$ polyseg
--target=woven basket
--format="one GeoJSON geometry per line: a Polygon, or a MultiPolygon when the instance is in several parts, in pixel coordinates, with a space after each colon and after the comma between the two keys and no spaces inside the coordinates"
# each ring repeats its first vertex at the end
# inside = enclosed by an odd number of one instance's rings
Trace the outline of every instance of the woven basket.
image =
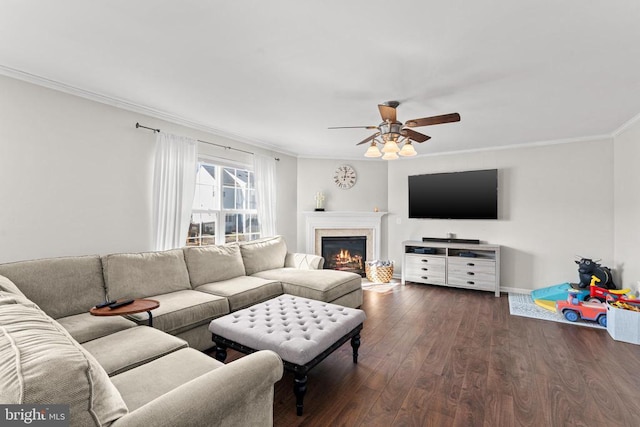
{"type": "Polygon", "coordinates": [[[386,266],[378,266],[366,264],[365,267],[365,271],[367,279],[371,282],[380,283],[389,283],[391,279],[393,274],[394,268],[393,264],[386,266]]]}

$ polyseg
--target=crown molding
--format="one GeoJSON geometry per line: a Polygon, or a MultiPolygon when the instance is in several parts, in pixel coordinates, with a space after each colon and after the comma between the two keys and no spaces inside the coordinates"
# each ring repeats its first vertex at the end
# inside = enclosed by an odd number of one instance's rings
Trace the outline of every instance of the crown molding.
{"type": "Polygon", "coordinates": [[[279,154],[297,157],[296,153],[289,152],[266,142],[246,137],[216,128],[167,112],[159,110],[123,99],[108,96],[95,92],[87,90],[61,82],[16,69],[0,64],[0,74],[40,86],[111,106],[136,113],[142,114],[176,124],[242,143],[265,150],[269,150],[279,154]]]}
{"type": "Polygon", "coordinates": [[[639,122],[640,122],[640,113],[639,113],[623,124],[612,133],[612,137],[617,137],[634,125],[639,122]]]}

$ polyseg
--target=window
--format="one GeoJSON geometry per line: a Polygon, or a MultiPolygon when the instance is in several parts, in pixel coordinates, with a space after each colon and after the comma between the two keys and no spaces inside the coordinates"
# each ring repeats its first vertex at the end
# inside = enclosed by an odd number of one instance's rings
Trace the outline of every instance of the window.
{"type": "Polygon", "coordinates": [[[187,240],[187,246],[198,246],[212,244],[220,244],[229,242],[254,240],[260,237],[256,206],[255,181],[253,172],[248,170],[204,163],[200,163],[198,168],[195,192],[190,225],[187,240]]]}

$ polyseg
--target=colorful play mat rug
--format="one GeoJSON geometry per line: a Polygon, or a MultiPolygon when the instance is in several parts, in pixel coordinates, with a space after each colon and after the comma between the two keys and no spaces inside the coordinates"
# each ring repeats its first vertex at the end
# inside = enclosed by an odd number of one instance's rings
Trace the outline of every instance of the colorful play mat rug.
{"type": "Polygon", "coordinates": [[[544,309],[535,304],[532,298],[529,294],[508,293],[510,315],[546,320],[587,327],[595,328],[606,329],[595,322],[578,320],[577,322],[571,322],[565,319],[563,315],[559,313],[544,309]]]}

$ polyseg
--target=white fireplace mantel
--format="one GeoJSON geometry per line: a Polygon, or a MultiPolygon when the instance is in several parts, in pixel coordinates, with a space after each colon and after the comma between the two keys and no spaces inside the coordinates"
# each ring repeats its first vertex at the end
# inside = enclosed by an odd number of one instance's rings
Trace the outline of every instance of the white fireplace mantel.
{"type": "Polygon", "coordinates": [[[316,230],[364,229],[371,229],[372,237],[373,251],[372,258],[368,255],[369,259],[377,258],[380,254],[381,238],[381,219],[387,212],[334,211],[327,211],[321,212],[312,211],[308,212],[303,212],[305,219],[306,241],[306,252],[315,255],[317,246],[316,241],[316,230]]]}

